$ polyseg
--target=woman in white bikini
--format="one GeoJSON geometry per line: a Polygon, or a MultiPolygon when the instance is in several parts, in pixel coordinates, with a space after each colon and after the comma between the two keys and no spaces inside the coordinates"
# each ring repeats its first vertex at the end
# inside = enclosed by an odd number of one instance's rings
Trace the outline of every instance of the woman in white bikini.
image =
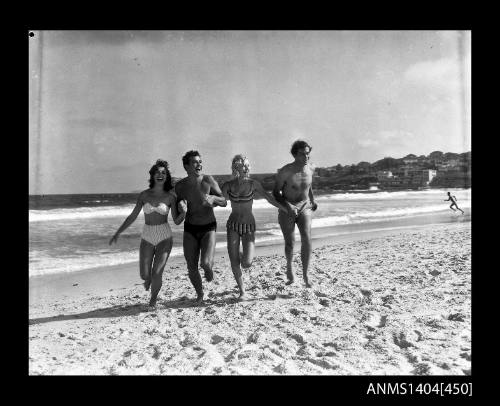
{"type": "Polygon", "coordinates": [[[147,291],[151,287],[151,295],[149,306],[155,308],[157,297],[162,285],[162,275],[171,251],[173,242],[172,232],[168,223],[168,216],[169,208],[172,208],[172,217],[175,224],[180,224],[185,218],[185,207],[180,204],[182,210],[178,211],[176,200],[167,161],[157,160],[150,170],[149,188],[139,194],[136,205],[133,210],[109,241],[110,245],[117,242],[118,236],[135,221],[142,208],[144,212],[145,223],[142,231],[139,254],[140,276],[144,281],[144,286],[147,291]]]}
{"type": "Polygon", "coordinates": [[[245,294],[241,267],[248,268],[252,265],[255,247],[255,219],[252,212],[252,208],[255,192],[262,196],[271,204],[276,207],[286,211],[286,208],[276,201],[272,195],[265,192],[260,182],[249,177],[250,165],[249,160],[244,156],[239,154],[234,157],[232,161],[232,170],[233,178],[222,185],[221,189],[225,198],[231,201],[232,211],[226,224],[227,234],[227,247],[233,273],[240,292],[239,300],[245,300],[245,294]],[[240,255],[240,241],[242,246],[242,252],[240,255]]]}

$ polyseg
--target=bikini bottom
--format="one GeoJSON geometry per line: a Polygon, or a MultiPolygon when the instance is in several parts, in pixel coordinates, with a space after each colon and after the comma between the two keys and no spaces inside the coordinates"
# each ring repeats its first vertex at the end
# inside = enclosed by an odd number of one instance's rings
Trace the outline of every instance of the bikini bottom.
{"type": "Polygon", "coordinates": [[[172,236],[172,232],[168,223],[164,223],[157,225],[151,225],[145,224],[143,228],[141,238],[153,245],[156,246],[161,242],[171,237],[172,236]]]}
{"type": "Polygon", "coordinates": [[[232,230],[237,232],[241,235],[249,233],[254,232],[256,228],[255,223],[245,224],[247,223],[241,223],[234,221],[227,220],[226,227],[228,230],[232,230]]]}

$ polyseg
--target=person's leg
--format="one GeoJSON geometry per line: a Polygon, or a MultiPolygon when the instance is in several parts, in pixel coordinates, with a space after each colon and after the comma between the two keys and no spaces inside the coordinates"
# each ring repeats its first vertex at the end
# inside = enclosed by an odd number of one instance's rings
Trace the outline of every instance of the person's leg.
{"type": "Polygon", "coordinates": [[[297,225],[301,236],[301,257],[303,272],[303,276],[306,287],[313,287],[309,281],[308,276],[308,271],[311,253],[312,253],[311,234],[311,230],[312,214],[311,210],[306,210],[302,212],[297,221],[297,225]]]}
{"type": "Polygon", "coordinates": [[[213,268],[215,251],[216,243],[216,230],[212,230],[205,233],[201,239],[200,244],[201,256],[200,265],[204,270],[205,277],[208,282],[213,281],[213,268]]]}
{"type": "Polygon", "coordinates": [[[200,252],[200,248],[197,240],[191,233],[184,231],[183,236],[183,249],[188,269],[188,274],[189,278],[195,289],[197,294],[196,302],[201,302],[203,299],[203,291],[202,280],[198,268],[198,264],[200,252]]]}
{"type": "Polygon", "coordinates": [[[144,280],[144,286],[146,291],[148,291],[150,287],[151,283],[151,272],[153,259],[155,251],[154,245],[148,242],[141,238],[139,256],[140,277],[144,280]]]}
{"type": "Polygon", "coordinates": [[[453,202],[450,206],[450,210],[451,208],[454,212],[455,211],[454,207],[452,206],[454,206],[453,202]]]}
{"type": "Polygon", "coordinates": [[[286,264],[287,269],[286,274],[288,280],[286,284],[288,285],[294,283],[294,276],[292,266],[293,251],[295,239],[295,221],[288,214],[283,212],[280,209],[278,216],[278,220],[281,228],[285,243],[285,254],[287,265],[286,264]]]}
{"type": "Polygon", "coordinates": [[[255,232],[248,232],[241,237],[243,250],[241,257],[241,268],[251,268],[253,260],[255,251],[255,232]]]}
{"type": "Polygon", "coordinates": [[[160,242],[156,247],[156,250],[152,269],[151,288],[151,293],[150,306],[155,306],[156,304],[157,296],[161,288],[162,284],[162,275],[171,251],[173,243],[173,239],[174,238],[170,237],[160,242]]]}
{"type": "Polygon", "coordinates": [[[240,298],[243,299],[245,295],[244,287],[242,277],[242,272],[240,266],[240,254],[239,250],[240,242],[240,236],[238,232],[229,228],[227,231],[227,247],[232,271],[240,292],[240,298]]]}

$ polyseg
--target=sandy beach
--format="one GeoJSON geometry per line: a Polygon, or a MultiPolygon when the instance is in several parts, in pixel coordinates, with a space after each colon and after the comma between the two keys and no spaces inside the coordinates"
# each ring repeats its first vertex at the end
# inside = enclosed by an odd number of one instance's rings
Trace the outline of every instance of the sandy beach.
{"type": "Polygon", "coordinates": [[[237,290],[226,253],[221,249],[216,256],[214,282],[204,284],[206,301],[201,307],[193,305],[194,290],[188,278],[183,258],[171,258],[165,271],[157,311],[147,311],[148,294],[141,285],[136,264],[30,281],[29,336],[29,375],[385,375],[469,375],[471,371],[471,229],[468,223],[426,225],[380,232],[362,233],[351,237],[314,240],[310,274],[313,288],[305,289],[301,276],[299,245],[295,249],[296,284],[286,287],[284,252],[281,245],[258,247],[254,265],[244,276],[249,298],[244,302],[236,302],[237,290]]]}

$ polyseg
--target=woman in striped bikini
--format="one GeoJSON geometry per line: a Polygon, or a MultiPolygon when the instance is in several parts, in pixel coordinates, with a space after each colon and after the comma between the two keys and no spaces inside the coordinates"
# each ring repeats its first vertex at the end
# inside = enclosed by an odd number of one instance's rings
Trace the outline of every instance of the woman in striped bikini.
{"type": "Polygon", "coordinates": [[[255,219],[252,212],[252,208],[255,192],[262,196],[271,204],[276,207],[286,211],[286,208],[276,201],[272,195],[265,192],[260,182],[249,177],[250,167],[249,160],[244,156],[240,154],[234,157],[232,161],[232,168],[233,179],[223,184],[221,189],[225,198],[231,201],[232,211],[226,224],[227,232],[227,246],[232,270],[240,292],[239,300],[245,300],[245,293],[241,268],[249,268],[253,261],[255,245],[255,219]],[[240,242],[242,246],[242,252],[240,255],[240,242]]]}
{"type": "Polygon", "coordinates": [[[168,223],[168,216],[169,208],[172,208],[172,216],[175,224],[180,224],[184,219],[186,210],[182,204],[180,212],[176,204],[176,200],[167,161],[157,160],[150,170],[149,188],[139,194],[136,205],[131,213],[110,240],[108,244],[116,243],[119,235],[135,221],[142,208],[144,212],[145,223],[142,231],[139,255],[140,275],[143,280],[146,291],[151,287],[151,296],[149,304],[151,308],[155,307],[158,294],[162,285],[162,275],[172,248],[173,241],[172,232],[168,223]]]}

